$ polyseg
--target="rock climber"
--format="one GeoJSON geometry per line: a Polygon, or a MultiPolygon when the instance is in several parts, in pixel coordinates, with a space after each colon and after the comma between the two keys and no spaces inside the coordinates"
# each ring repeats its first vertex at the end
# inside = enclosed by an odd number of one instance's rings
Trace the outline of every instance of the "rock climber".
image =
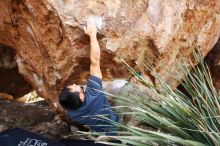
{"type": "Polygon", "coordinates": [[[87,86],[84,91],[84,87],[75,84],[64,87],[59,97],[59,101],[63,108],[67,110],[68,115],[72,120],[78,124],[84,125],[90,127],[92,131],[105,133],[107,135],[115,135],[117,130],[117,126],[116,126],[111,122],[116,122],[120,120],[117,114],[113,112],[107,98],[103,92],[102,79],[102,73],[100,67],[100,55],[101,53],[99,44],[97,40],[96,33],[97,35],[97,29],[96,24],[92,21],[88,19],[87,26],[83,28],[85,33],[90,37],[90,46],[91,44],[90,53],[90,62],[91,60],[90,69],[90,75],[87,82],[87,86]],[[107,118],[110,120],[103,120],[107,118]]]}

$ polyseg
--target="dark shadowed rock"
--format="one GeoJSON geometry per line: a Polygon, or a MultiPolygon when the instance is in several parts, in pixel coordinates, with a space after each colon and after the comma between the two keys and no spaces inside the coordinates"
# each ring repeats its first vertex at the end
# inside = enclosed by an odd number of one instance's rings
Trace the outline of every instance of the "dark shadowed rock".
{"type": "Polygon", "coordinates": [[[48,138],[57,139],[61,138],[63,136],[67,135],[71,135],[70,127],[57,116],[55,116],[55,114],[45,101],[38,102],[30,104],[19,103],[17,102],[4,100],[0,99],[0,132],[4,131],[8,129],[17,127],[29,130],[35,133],[41,134],[42,135],[48,138]]]}
{"type": "Polygon", "coordinates": [[[5,46],[1,46],[0,44],[0,92],[3,92],[12,95],[15,99],[19,97],[21,97],[28,93],[32,90],[32,88],[28,82],[26,82],[19,72],[15,58],[15,50],[12,49],[12,48],[5,46]]]}

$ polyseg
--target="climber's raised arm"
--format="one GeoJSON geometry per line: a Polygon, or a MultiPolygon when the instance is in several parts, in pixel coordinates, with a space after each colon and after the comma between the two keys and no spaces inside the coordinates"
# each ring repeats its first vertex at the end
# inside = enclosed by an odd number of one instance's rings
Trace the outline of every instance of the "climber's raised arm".
{"type": "Polygon", "coordinates": [[[87,26],[85,27],[84,28],[85,33],[90,37],[90,46],[91,44],[90,53],[90,62],[91,60],[90,69],[90,74],[98,77],[102,79],[102,75],[100,67],[100,48],[99,44],[97,40],[96,33],[97,35],[97,28],[95,23],[90,21],[87,21],[87,26]]]}

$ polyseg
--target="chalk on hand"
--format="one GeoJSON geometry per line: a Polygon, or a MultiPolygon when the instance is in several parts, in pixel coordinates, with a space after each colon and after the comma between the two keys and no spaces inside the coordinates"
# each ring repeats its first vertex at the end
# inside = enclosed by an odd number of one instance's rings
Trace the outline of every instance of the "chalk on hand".
{"type": "Polygon", "coordinates": [[[103,22],[103,18],[99,16],[89,16],[87,19],[87,24],[92,24],[96,25],[97,29],[101,30],[102,28],[103,22]]]}

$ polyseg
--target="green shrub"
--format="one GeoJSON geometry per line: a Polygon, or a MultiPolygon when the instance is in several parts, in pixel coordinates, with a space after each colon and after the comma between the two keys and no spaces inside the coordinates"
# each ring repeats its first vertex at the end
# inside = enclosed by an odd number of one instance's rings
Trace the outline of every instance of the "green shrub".
{"type": "MultiPolygon", "coordinates": [[[[108,137],[104,136],[99,137],[96,141],[113,145],[124,145],[128,144],[140,146],[151,145],[175,145],[198,146],[220,146],[220,98],[213,85],[210,73],[207,66],[204,62],[204,59],[199,55],[194,55],[194,59],[200,64],[192,70],[188,69],[188,65],[182,61],[178,61],[179,69],[184,76],[184,80],[180,81],[176,79],[184,89],[184,92],[178,89],[172,89],[159,75],[155,73],[155,77],[160,83],[160,88],[157,87],[149,86],[141,76],[138,76],[147,87],[151,90],[157,90],[157,100],[149,102],[145,102],[145,99],[139,97],[135,97],[131,100],[126,100],[127,97],[113,96],[118,100],[124,104],[127,104],[130,111],[122,114],[129,114],[141,120],[146,125],[154,128],[144,128],[129,126],[122,123],[113,123],[119,126],[121,130],[117,136],[108,137]],[[126,144],[119,144],[107,141],[110,139],[119,140],[126,144]]],[[[136,73],[130,68],[131,72],[136,73]]]]}

